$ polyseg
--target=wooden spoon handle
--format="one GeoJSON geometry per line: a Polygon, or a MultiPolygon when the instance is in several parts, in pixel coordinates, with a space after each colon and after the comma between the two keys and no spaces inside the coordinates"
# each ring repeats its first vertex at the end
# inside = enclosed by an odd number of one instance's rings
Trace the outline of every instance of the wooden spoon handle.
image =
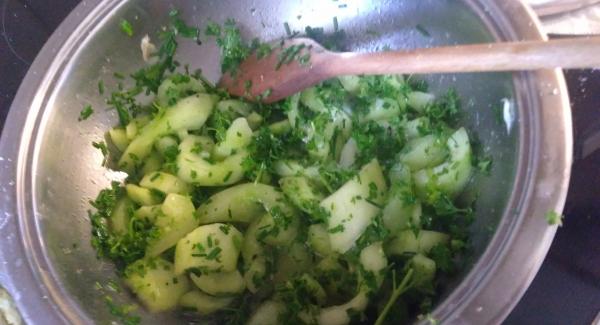
{"type": "Polygon", "coordinates": [[[339,53],[337,60],[328,61],[328,65],[324,69],[329,75],[378,74],[410,74],[466,72],[530,70],[552,68],[585,68],[600,67],[600,37],[595,36],[553,40],[547,41],[528,41],[455,46],[419,49],[404,52],[394,51],[371,53],[339,53]]]}

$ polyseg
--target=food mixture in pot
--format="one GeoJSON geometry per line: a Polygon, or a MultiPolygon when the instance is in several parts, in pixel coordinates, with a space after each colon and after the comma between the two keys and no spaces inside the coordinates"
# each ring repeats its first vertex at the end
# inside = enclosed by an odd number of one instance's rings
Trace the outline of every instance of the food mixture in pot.
{"type": "MultiPolygon", "coordinates": [[[[126,180],[101,191],[91,205],[92,243],[100,257],[112,260],[125,284],[149,312],[181,311],[183,319],[213,321],[219,324],[342,324],[357,323],[396,324],[427,316],[441,289],[464,266],[469,247],[469,226],[473,218],[472,203],[458,199],[474,173],[489,171],[491,161],[475,156],[469,131],[459,124],[461,101],[452,88],[440,96],[427,92],[427,84],[410,75],[350,76],[329,80],[271,105],[232,97],[173,58],[180,38],[213,37],[221,48],[223,72],[235,75],[238,63],[249,55],[268,56],[274,46],[257,41],[245,43],[233,20],[221,25],[210,23],[204,31],[186,25],[173,10],[170,25],[160,33],[160,46],[154,46],[146,36],[142,43],[146,66],[133,74],[130,88],[121,84],[107,99],[108,105],[116,110],[120,123],[106,133],[106,140],[93,144],[106,155],[105,166],[128,173],[126,180]]],[[[306,33],[332,49],[343,36],[342,30],[326,36],[321,29],[307,28],[306,33]]],[[[291,50],[283,52],[280,64],[310,65],[310,55],[291,50]]],[[[123,37],[134,35],[131,25],[122,21],[123,37]]],[[[94,112],[90,105],[81,110],[81,121],[94,112]]],[[[135,315],[121,313],[127,323],[140,321],[135,315]]],[[[99,83],[99,92],[104,95],[104,85],[99,83]]]]}

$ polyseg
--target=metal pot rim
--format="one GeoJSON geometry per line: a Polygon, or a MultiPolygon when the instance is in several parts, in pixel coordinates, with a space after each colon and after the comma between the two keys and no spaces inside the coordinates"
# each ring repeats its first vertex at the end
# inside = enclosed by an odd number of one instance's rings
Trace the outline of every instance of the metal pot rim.
{"type": "MultiPolygon", "coordinates": [[[[481,257],[461,283],[433,312],[432,317],[444,323],[500,323],[516,304],[533,279],[549,248],[557,228],[547,225],[543,215],[550,210],[561,211],[565,201],[570,173],[572,150],[572,134],[570,109],[566,86],[562,73],[559,69],[514,74],[516,98],[520,101],[519,112],[522,121],[528,128],[520,128],[519,160],[512,194],[496,233],[481,257]],[[549,85],[552,95],[538,93],[539,83],[549,85]]],[[[0,143],[0,182],[7,190],[0,203],[5,219],[0,218],[0,238],[5,238],[0,250],[0,259],[9,263],[0,263],[0,284],[12,294],[24,320],[28,323],[84,323],[90,321],[65,292],[55,277],[42,240],[36,236],[38,230],[31,207],[33,148],[50,90],[59,78],[70,56],[82,42],[86,42],[88,33],[94,29],[95,24],[123,3],[118,0],[95,0],[82,2],[59,27],[40,52],[25,78],[12,104],[0,143]],[[26,294],[17,296],[18,291],[26,294]]],[[[500,40],[535,39],[546,39],[539,22],[530,8],[518,0],[466,0],[468,4],[476,11],[500,40]]]]}

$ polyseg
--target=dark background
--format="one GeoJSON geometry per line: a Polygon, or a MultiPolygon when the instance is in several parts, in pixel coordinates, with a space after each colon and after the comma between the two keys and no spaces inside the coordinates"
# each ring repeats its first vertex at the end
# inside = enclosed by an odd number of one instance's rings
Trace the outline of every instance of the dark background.
{"type": "MultiPolygon", "coordinates": [[[[573,70],[566,73],[572,105],[575,134],[575,160],[565,212],[564,225],[560,228],[544,263],[531,286],[504,324],[590,324],[600,312],[600,148],[584,157],[581,151],[582,144],[588,139],[600,133],[600,70],[573,70]]],[[[15,94],[30,65],[48,37],[79,1],[71,0],[0,0],[1,9],[0,52],[0,131],[3,125],[15,94]]]]}

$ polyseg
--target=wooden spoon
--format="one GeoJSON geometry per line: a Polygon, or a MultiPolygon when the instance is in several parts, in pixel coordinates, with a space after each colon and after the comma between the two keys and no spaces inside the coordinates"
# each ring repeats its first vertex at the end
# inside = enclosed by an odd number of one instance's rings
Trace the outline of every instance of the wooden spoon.
{"type": "Polygon", "coordinates": [[[268,103],[283,99],[319,82],[333,77],[345,75],[411,74],[531,70],[553,68],[583,68],[600,67],[600,37],[580,37],[546,41],[530,41],[466,45],[418,49],[407,51],[389,51],[369,53],[333,52],[327,50],[313,40],[305,38],[295,38],[273,47],[271,54],[259,59],[254,53],[241,63],[234,77],[226,73],[218,84],[234,95],[245,97],[250,100],[261,100],[268,103]],[[285,62],[281,62],[283,57],[289,57],[285,62]]]}

